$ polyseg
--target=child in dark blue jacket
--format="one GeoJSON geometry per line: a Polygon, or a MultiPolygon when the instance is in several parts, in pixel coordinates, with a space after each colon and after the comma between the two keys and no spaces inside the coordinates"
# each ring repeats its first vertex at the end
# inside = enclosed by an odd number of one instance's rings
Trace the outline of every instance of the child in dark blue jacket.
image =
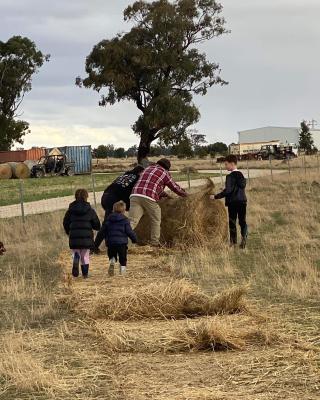
{"type": "Polygon", "coordinates": [[[103,227],[106,244],[108,248],[108,256],[110,261],[109,272],[109,276],[114,276],[114,271],[115,263],[119,258],[120,266],[120,274],[122,275],[126,273],[127,260],[128,238],[130,238],[134,244],[138,241],[135,233],[132,229],[129,220],[124,214],[126,210],[126,202],[120,201],[113,205],[113,213],[108,218],[103,227]]]}

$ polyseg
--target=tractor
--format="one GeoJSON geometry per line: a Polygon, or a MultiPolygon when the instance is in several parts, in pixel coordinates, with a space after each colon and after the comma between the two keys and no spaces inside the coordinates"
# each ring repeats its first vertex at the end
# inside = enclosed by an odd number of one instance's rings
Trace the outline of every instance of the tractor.
{"type": "Polygon", "coordinates": [[[75,173],[75,163],[68,161],[66,155],[62,154],[63,155],[50,155],[44,156],[39,159],[37,164],[32,167],[31,172],[31,177],[36,178],[41,178],[49,176],[73,176],[75,173]]]}

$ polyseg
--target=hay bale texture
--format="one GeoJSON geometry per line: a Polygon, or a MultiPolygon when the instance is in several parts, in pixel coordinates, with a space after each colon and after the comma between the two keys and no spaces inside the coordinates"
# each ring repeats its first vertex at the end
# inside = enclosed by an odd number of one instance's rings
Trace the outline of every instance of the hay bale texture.
{"type": "MultiPolygon", "coordinates": [[[[209,178],[207,184],[201,188],[198,192],[190,194],[185,198],[162,199],[159,203],[162,211],[161,234],[161,243],[172,246],[177,245],[203,244],[209,242],[221,243],[228,239],[228,228],[227,213],[224,204],[220,201],[211,201],[209,195],[214,193],[214,184],[209,178]]],[[[148,217],[144,216],[136,229],[139,243],[144,244],[150,240],[150,222],[148,217]]]]}
{"type": "Polygon", "coordinates": [[[11,179],[12,175],[12,170],[9,164],[5,163],[7,164],[0,164],[0,179],[11,179]]]}
{"type": "Polygon", "coordinates": [[[12,177],[18,179],[26,179],[30,177],[30,170],[26,164],[25,163],[21,163],[11,162],[9,164],[11,168],[12,172],[12,177]]]}

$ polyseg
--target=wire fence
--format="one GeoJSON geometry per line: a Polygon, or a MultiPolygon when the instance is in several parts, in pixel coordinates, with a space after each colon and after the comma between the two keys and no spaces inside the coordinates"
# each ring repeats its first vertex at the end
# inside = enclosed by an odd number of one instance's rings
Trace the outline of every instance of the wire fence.
{"type": "MultiPolygon", "coordinates": [[[[24,223],[29,215],[42,214],[57,211],[67,210],[68,206],[74,199],[74,193],[79,188],[86,188],[89,193],[89,201],[98,211],[100,208],[100,202],[104,189],[121,173],[93,173],[89,175],[70,177],[57,177],[38,179],[14,180],[4,180],[0,181],[0,219],[19,217],[24,223]]],[[[270,159],[265,169],[257,168],[257,164],[252,163],[249,161],[241,163],[240,169],[247,178],[249,187],[252,187],[253,182],[260,177],[269,178],[272,182],[276,182],[279,176],[289,179],[294,176],[301,176],[301,179],[316,172],[320,178],[320,161],[318,156],[314,158],[312,164],[303,156],[296,160],[285,160],[281,161],[281,168],[279,168],[279,160],[274,160],[270,159]]],[[[207,177],[211,177],[218,189],[224,187],[225,176],[224,165],[221,163],[216,169],[199,173],[192,173],[192,168],[188,169],[185,173],[177,172],[173,173],[174,179],[178,182],[186,189],[204,184],[207,177]]]]}

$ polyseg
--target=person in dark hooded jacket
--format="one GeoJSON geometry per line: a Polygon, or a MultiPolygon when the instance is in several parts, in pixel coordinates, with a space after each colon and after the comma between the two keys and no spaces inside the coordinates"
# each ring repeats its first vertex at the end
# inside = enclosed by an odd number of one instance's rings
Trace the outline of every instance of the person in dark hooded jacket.
{"type": "Polygon", "coordinates": [[[116,202],[113,207],[113,212],[104,224],[102,229],[103,229],[106,245],[108,248],[108,255],[110,263],[109,270],[109,276],[114,276],[114,271],[115,263],[119,258],[120,266],[120,274],[122,275],[126,273],[127,259],[128,239],[129,237],[134,244],[138,241],[135,233],[132,229],[129,220],[124,214],[126,210],[126,204],[122,201],[116,202]]]}
{"type": "Polygon", "coordinates": [[[117,202],[121,201],[125,202],[127,212],[130,208],[130,197],[133,188],[138,180],[141,173],[144,169],[142,166],[138,165],[131,170],[126,172],[114,180],[105,190],[101,199],[101,205],[105,212],[105,216],[102,228],[101,229],[96,236],[94,250],[97,253],[99,253],[99,248],[104,238],[104,225],[107,220],[109,215],[113,213],[113,205],[117,202]]]}
{"type": "Polygon", "coordinates": [[[248,230],[246,219],[247,199],[245,191],[246,185],[246,180],[241,172],[237,168],[237,157],[233,155],[228,155],[225,161],[226,169],[231,173],[226,178],[226,188],[220,193],[210,198],[215,199],[220,199],[225,198],[225,203],[228,208],[229,220],[230,239],[231,245],[237,245],[237,228],[236,223],[238,218],[241,231],[242,240],[240,246],[243,250],[246,246],[248,230]]]}
{"type": "Polygon", "coordinates": [[[93,230],[99,230],[101,226],[99,219],[95,211],[87,201],[88,197],[88,192],[84,189],[78,189],[75,194],[75,201],[70,204],[63,221],[63,225],[66,233],[69,237],[69,246],[73,253],[73,261],[72,274],[75,278],[79,276],[79,264],[81,261],[81,267],[83,278],[88,278],[90,249],[94,247],[94,240],[93,230]]]}

